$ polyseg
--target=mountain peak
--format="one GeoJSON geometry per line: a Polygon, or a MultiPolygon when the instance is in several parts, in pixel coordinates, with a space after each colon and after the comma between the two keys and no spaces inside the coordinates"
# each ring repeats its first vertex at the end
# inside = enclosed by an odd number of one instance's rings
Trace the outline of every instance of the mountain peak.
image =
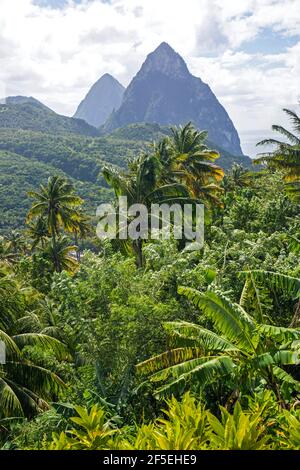
{"type": "Polygon", "coordinates": [[[155,53],[161,51],[165,51],[172,54],[176,54],[175,50],[166,42],[164,41],[152,52],[155,53]]]}
{"type": "Polygon", "coordinates": [[[98,81],[98,82],[103,81],[111,82],[115,82],[119,83],[117,79],[110,74],[108,73],[106,73],[102,75],[98,81]]]}
{"type": "Polygon", "coordinates": [[[8,105],[18,106],[23,105],[27,105],[27,104],[44,109],[49,110],[47,111],[52,111],[51,109],[35,98],[31,96],[23,96],[17,95],[19,96],[11,96],[4,98],[1,102],[2,104],[2,102],[8,105]]]}
{"type": "Polygon", "coordinates": [[[118,109],[121,104],[125,88],[112,76],[108,73],[103,74],[99,80],[93,85],[84,99],[80,104],[74,116],[74,117],[84,119],[89,124],[98,127],[105,122],[105,121],[114,109],[118,109]]]}
{"type": "Polygon", "coordinates": [[[157,123],[164,126],[178,125],[185,124],[190,121],[199,129],[208,131],[209,139],[227,151],[235,155],[242,155],[238,134],[229,116],[212,91],[201,79],[194,76],[190,73],[184,60],[168,43],[162,42],[155,50],[148,55],[140,70],[133,79],[126,90],[120,108],[110,115],[103,128],[105,132],[134,123],[157,123]]]}
{"type": "Polygon", "coordinates": [[[181,56],[166,42],[162,42],[154,51],[147,56],[146,60],[142,66],[141,71],[142,74],[147,74],[153,72],[159,72],[164,75],[171,76],[175,78],[182,78],[186,77],[189,73],[187,66],[185,62],[181,56]]]}

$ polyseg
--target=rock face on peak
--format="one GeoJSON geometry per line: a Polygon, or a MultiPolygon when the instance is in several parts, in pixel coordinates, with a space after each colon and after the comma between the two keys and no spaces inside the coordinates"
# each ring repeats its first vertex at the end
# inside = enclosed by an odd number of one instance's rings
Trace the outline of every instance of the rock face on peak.
{"type": "Polygon", "coordinates": [[[242,155],[239,136],[229,116],[207,84],[190,73],[183,58],[170,47],[167,43],[163,42],[156,50],[148,55],[140,70],[130,83],[124,94],[123,101],[119,109],[112,113],[103,128],[104,132],[109,132],[132,123],[157,123],[161,125],[179,125],[192,121],[199,129],[208,131],[208,139],[234,155],[242,155]]]}
{"type": "Polygon", "coordinates": [[[76,118],[84,119],[89,124],[93,126],[98,127],[103,124],[112,112],[120,107],[125,89],[116,79],[109,74],[105,74],[94,84],[84,99],[80,104],[74,116],[76,118]]]}
{"type": "Polygon", "coordinates": [[[156,72],[160,73],[171,78],[183,79],[190,75],[187,66],[182,57],[171,48],[167,43],[163,42],[155,51],[149,54],[141,69],[139,73],[140,77],[156,72]]]}

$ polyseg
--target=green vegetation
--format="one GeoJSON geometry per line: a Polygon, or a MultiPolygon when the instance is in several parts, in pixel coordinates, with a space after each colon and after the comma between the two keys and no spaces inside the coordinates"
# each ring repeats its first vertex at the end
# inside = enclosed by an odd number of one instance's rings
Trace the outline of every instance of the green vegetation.
{"type": "Polygon", "coordinates": [[[27,192],[39,186],[40,183],[47,181],[48,177],[52,175],[60,176],[68,179],[72,182],[78,193],[85,201],[84,207],[88,214],[94,215],[97,207],[100,203],[111,199],[111,190],[92,182],[71,178],[68,173],[54,167],[50,164],[41,162],[35,159],[30,159],[9,151],[0,151],[0,206],[1,212],[0,229],[0,233],[7,233],[12,229],[17,229],[24,228],[24,223],[26,215],[30,207],[31,200],[27,197],[27,192]]]}
{"type": "MultiPolygon", "coordinates": [[[[30,204],[26,196],[26,192],[44,182],[51,174],[59,175],[71,180],[78,193],[85,201],[85,210],[91,216],[95,215],[97,206],[102,202],[106,202],[112,198],[112,191],[107,186],[102,174],[103,167],[108,163],[121,168],[125,168],[131,159],[144,152],[152,152],[153,142],[158,142],[161,138],[170,135],[171,131],[154,124],[136,125],[131,125],[116,131],[111,135],[100,137],[93,137],[69,133],[68,129],[55,133],[51,126],[40,132],[34,125],[32,130],[16,129],[2,127],[0,118],[0,167],[1,171],[0,182],[0,209],[3,215],[0,222],[0,233],[4,233],[8,230],[22,227],[30,204]]],[[[222,150],[217,148],[221,152],[220,165],[228,170],[235,161],[249,166],[250,159],[246,157],[233,157],[222,150]]],[[[214,148],[213,144],[207,144],[210,148],[214,148]]]]}
{"type": "Polygon", "coordinates": [[[36,100],[32,99],[24,99],[23,101],[16,103],[9,102],[5,104],[0,104],[0,127],[3,128],[20,129],[38,131],[56,134],[71,133],[90,136],[97,136],[99,133],[96,128],[87,124],[84,120],[75,119],[59,115],[36,100]]]}
{"type": "Polygon", "coordinates": [[[285,137],[286,141],[281,141],[274,139],[267,139],[262,141],[257,145],[275,145],[276,147],[275,152],[264,154],[257,160],[257,163],[266,163],[270,169],[277,168],[284,170],[284,176],[283,178],[286,186],[286,190],[292,198],[295,198],[299,203],[300,199],[300,118],[296,113],[288,109],[284,109],[284,111],[291,119],[293,127],[293,133],[278,125],[273,125],[272,129],[285,137]]]}
{"type": "MultiPolygon", "coordinates": [[[[3,177],[0,185],[5,204],[13,210],[21,206],[25,220],[15,211],[14,230],[9,230],[3,217],[3,235],[0,239],[0,338],[6,345],[6,364],[0,364],[0,442],[3,449],[123,449],[244,449],[299,449],[300,355],[300,230],[299,203],[285,183],[292,166],[288,153],[286,165],[265,165],[255,172],[238,165],[224,172],[217,154],[205,141],[205,135],[188,125],[172,131],[154,146],[137,151],[128,160],[128,169],[114,166],[116,153],[105,164],[94,145],[117,145],[112,137],[95,139],[64,136],[57,138],[56,145],[68,149],[66,160],[82,153],[105,169],[94,180],[80,179],[58,166],[54,150],[48,161],[46,147],[54,137],[26,133],[23,150],[20,133],[1,144],[0,159],[6,176],[14,172],[12,185],[3,177]],[[172,202],[177,201],[204,202],[206,209],[204,247],[195,251],[185,249],[185,240],[137,240],[137,244],[96,239],[93,220],[87,215],[92,205],[83,203],[95,189],[93,202],[98,203],[121,194],[129,197],[129,203],[159,201],[172,202]],[[40,150],[24,157],[30,146],[30,135],[40,150]],[[100,193],[101,201],[95,191],[106,184],[100,193]],[[39,156],[44,145],[44,160],[39,156]],[[18,147],[2,148],[9,143],[18,147]]],[[[64,149],[59,158],[63,162],[64,149]]]]}

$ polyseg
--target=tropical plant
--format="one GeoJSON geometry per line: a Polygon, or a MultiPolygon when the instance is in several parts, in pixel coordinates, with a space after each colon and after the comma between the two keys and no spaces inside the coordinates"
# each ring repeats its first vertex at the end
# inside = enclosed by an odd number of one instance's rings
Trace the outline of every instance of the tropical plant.
{"type": "Polygon", "coordinates": [[[262,163],[267,165],[271,169],[278,169],[282,171],[286,189],[288,194],[297,201],[300,201],[300,118],[294,111],[284,108],[283,110],[289,117],[292,123],[294,133],[279,125],[273,125],[271,129],[283,135],[286,140],[282,141],[275,139],[265,139],[256,145],[272,145],[276,146],[275,151],[262,154],[254,162],[259,164],[262,163]]]}
{"type": "Polygon", "coordinates": [[[67,431],[58,433],[52,433],[52,438],[49,443],[45,437],[43,448],[49,450],[102,450],[106,449],[117,450],[191,450],[244,450],[299,449],[299,412],[295,410],[281,412],[275,407],[272,393],[266,391],[252,396],[249,402],[249,406],[242,406],[238,400],[231,411],[221,406],[215,414],[206,408],[198,397],[194,397],[188,392],[179,400],[173,397],[166,402],[166,409],[161,410],[164,416],[146,424],[142,421],[141,425],[118,427],[119,421],[113,417],[109,419],[107,413],[96,404],[90,409],[76,406],[77,416],[69,419],[69,425],[67,431]]]}
{"type": "Polygon", "coordinates": [[[28,360],[24,351],[27,346],[36,346],[42,351],[50,351],[60,359],[68,359],[68,353],[66,347],[58,340],[48,335],[34,332],[18,333],[18,318],[21,317],[24,305],[23,296],[14,280],[6,276],[2,276],[0,280],[0,329],[0,340],[5,344],[6,357],[4,363],[0,365],[0,417],[31,416],[39,411],[48,407],[47,399],[54,399],[64,385],[61,379],[51,371],[28,360]]]}
{"type": "Polygon", "coordinates": [[[230,191],[236,191],[237,189],[241,189],[246,188],[252,185],[256,175],[248,169],[244,168],[242,164],[234,163],[230,171],[227,173],[225,175],[222,182],[222,186],[224,189],[225,194],[230,191]]]}
{"type": "Polygon", "coordinates": [[[287,411],[289,410],[283,410],[283,416],[284,420],[281,429],[278,433],[280,442],[282,448],[288,448],[288,449],[292,448],[296,450],[300,450],[300,410],[287,411]]]}
{"type": "Polygon", "coordinates": [[[239,401],[235,405],[233,414],[230,414],[228,410],[223,407],[220,407],[221,413],[221,418],[220,420],[210,412],[207,413],[207,418],[212,431],[210,434],[210,448],[217,450],[266,450],[268,447],[268,442],[271,438],[267,434],[267,429],[259,412],[251,414],[243,411],[239,401]]]}
{"type": "Polygon", "coordinates": [[[273,320],[266,314],[265,303],[265,298],[268,303],[269,298],[268,293],[265,297],[265,288],[270,292],[282,295],[288,296],[292,301],[296,302],[294,314],[289,326],[292,328],[297,326],[300,319],[300,279],[275,272],[260,270],[254,270],[241,273],[246,276],[244,287],[240,299],[240,305],[244,307],[250,304],[252,307],[254,318],[260,322],[273,320]]]}
{"type": "Polygon", "coordinates": [[[57,246],[57,237],[59,237],[61,228],[71,231],[76,223],[80,218],[76,209],[83,203],[82,199],[75,194],[72,186],[68,181],[63,178],[58,176],[54,176],[49,178],[46,186],[40,185],[40,191],[32,191],[27,194],[35,200],[27,216],[27,222],[29,222],[34,218],[45,218],[48,231],[52,239],[53,257],[54,264],[56,271],[60,272],[62,269],[58,255],[59,249],[57,246]]]}
{"type": "Polygon", "coordinates": [[[78,266],[77,256],[76,255],[78,247],[74,245],[70,245],[67,236],[63,236],[56,240],[55,244],[49,242],[44,248],[42,252],[44,257],[50,261],[55,266],[57,266],[57,270],[60,271],[64,270],[71,273],[75,272],[78,266]]]}
{"type": "Polygon", "coordinates": [[[189,392],[183,395],[181,402],[174,397],[166,401],[167,406],[163,411],[164,417],[157,419],[154,423],[144,424],[137,428],[130,439],[124,439],[122,431],[120,439],[116,439],[117,449],[130,450],[130,449],[147,450],[189,450],[198,449],[206,447],[207,435],[207,412],[202,404],[193,397],[189,392]]]}
{"type": "Polygon", "coordinates": [[[78,416],[71,417],[70,419],[77,427],[59,434],[53,433],[53,438],[52,442],[48,447],[49,450],[93,450],[108,449],[112,440],[112,436],[118,431],[114,423],[114,418],[109,418],[105,410],[98,405],[94,405],[90,410],[88,410],[80,406],[75,406],[74,408],[78,416]]]}
{"type": "MultiPolygon", "coordinates": [[[[106,181],[114,190],[116,197],[125,196],[127,200],[128,207],[138,204],[144,205],[148,211],[145,222],[150,228],[151,207],[151,203],[164,204],[191,202],[188,190],[185,186],[177,182],[170,182],[163,184],[160,181],[162,166],[156,155],[142,155],[131,162],[129,166],[129,171],[125,172],[114,167],[106,165],[103,170],[103,175],[106,181]]],[[[132,248],[136,256],[136,263],[139,268],[143,266],[143,240],[149,239],[149,229],[143,234],[141,229],[139,237],[130,244],[127,240],[119,240],[128,254],[132,248]]],[[[124,221],[120,223],[121,227],[118,233],[130,224],[134,218],[128,217],[124,221]]],[[[117,200],[117,213],[119,208],[117,200]]]]}
{"type": "Polygon", "coordinates": [[[199,325],[182,321],[165,323],[164,327],[172,337],[176,347],[137,365],[138,372],[151,374],[150,380],[155,384],[161,384],[157,389],[158,395],[168,391],[184,389],[187,384],[193,383],[202,389],[211,383],[222,380],[226,377],[234,380],[227,382],[235,384],[234,389],[242,389],[251,393],[258,384],[265,383],[267,387],[273,390],[283,407],[283,394],[300,392],[300,383],[283,368],[287,365],[296,365],[300,363],[300,353],[299,349],[300,331],[295,329],[280,327],[259,322],[252,317],[239,305],[231,302],[223,293],[209,289],[205,294],[189,287],[180,287],[177,291],[194,303],[213,324],[218,333],[206,329],[199,325]]]}
{"type": "Polygon", "coordinates": [[[43,249],[45,245],[47,241],[47,240],[50,236],[49,230],[47,225],[47,221],[45,217],[38,217],[37,219],[31,222],[28,222],[27,234],[32,241],[31,250],[34,250],[39,244],[43,249]]]}
{"type": "Polygon", "coordinates": [[[162,165],[162,173],[161,177],[164,182],[172,182],[177,181],[182,183],[187,186],[192,197],[199,199],[210,207],[221,204],[219,197],[222,190],[219,185],[224,175],[224,171],[213,162],[220,156],[218,152],[209,148],[206,143],[207,135],[207,131],[198,131],[191,122],[183,126],[175,127],[171,128],[172,136],[163,140],[156,146],[156,153],[162,165]]]}
{"type": "Polygon", "coordinates": [[[4,237],[0,237],[0,263],[3,265],[11,265],[15,262],[17,261],[18,257],[16,253],[11,252],[8,245],[7,241],[4,237]]]}
{"type": "Polygon", "coordinates": [[[12,230],[8,235],[4,236],[4,240],[6,241],[8,251],[16,256],[20,255],[26,251],[26,241],[23,234],[16,230],[12,230]]]}
{"type": "Polygon", "coordinates": [[[74,234],[74,238],[75,246],[77,247],[76,254],[77,259],[78,263],[80,260],[80,256],[79,239],[83,240],[85,238],[90,235],[91,235],[92,229],[89,218],[82,212],[81,211],[77,213],[76,214],[76,219],[74,220],[72,225],[69,230],[70,233],[74,234]]]}

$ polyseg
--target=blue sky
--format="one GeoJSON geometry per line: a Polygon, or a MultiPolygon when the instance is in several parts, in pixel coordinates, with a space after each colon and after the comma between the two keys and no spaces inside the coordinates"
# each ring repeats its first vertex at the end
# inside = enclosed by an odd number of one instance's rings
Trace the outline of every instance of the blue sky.
{"type": "Polygon", "coordinates": [[[180,0],[73,0],[0,0],[0,96],[18,94],[35,96],[56,111],[71,116],[92,84],[104,73],[110,73],[126,86],[138,70],[147,55],[163,41],[167,42],[184,57],[191,72],[209,84],[228,112],[240,134],[244,151],[255,156],[254,143],[269,132],[272,123],[281,122],[285,124],[281,109],[288,106],[296,110],[299,99],[298,78],[300,74],[300,2],[296,0],[189,0],[185,3],[180,0]]]}

